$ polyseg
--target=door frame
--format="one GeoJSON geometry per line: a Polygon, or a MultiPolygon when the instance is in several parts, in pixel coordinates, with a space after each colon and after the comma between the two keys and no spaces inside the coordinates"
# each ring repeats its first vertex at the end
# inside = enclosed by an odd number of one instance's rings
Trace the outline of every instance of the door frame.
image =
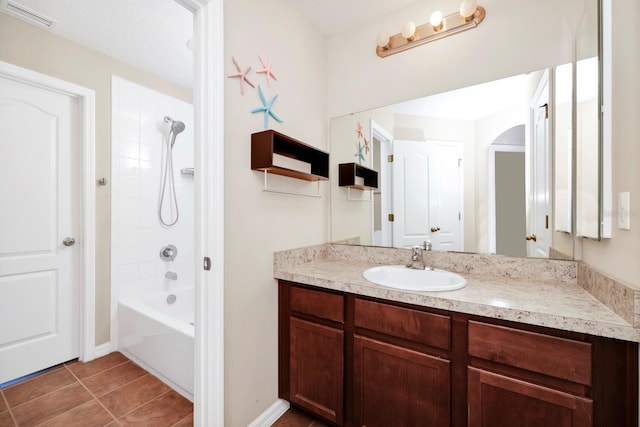
{"type": "MultiPolygon", "coordinates": [[[[390,197],[392,189],[392,163],[387,161],[387,156],[393,152],[393,136],[385,129],[372,119],[370,121],[370,130],[372,149],[373,151],[373,138],[380,140],[380,166],[378,188],[381,194],[381,246],[393,246],[393,236],[392,225],[385,217],[389,213],[393,212],[392,197],[390,197]]],[[[371,208],[371,238],[374,245],[376,244],[375,237],[375,225],[373,221],[374,215],[375,204],[372,199],[371,208]]]]}
{"type": "Polygon", "coordinates": [[[194,180],[195,218],[195,308],[194,421],[196,426],[224,426],[224,80],[224,0],[174,0],[194,14],[193,36],[194,44],[194,150],[195,172],[194,180]],[[210,270],[203,268],[205,258],[210,260],[210,270]]]}
{"type": "MultiPolygon", "coordinates": [[[[533,190],[537,190],[536,185],[536,161],[539,161],[536,156],[536,148],[535,123],[536,113],[541,107],[545,99],[548,106],[547,125],[545,138],[547,143],[543,161],[546,166],[547,171],[551,170],[552,130],[554,113],[552,99],[552,83],[550,79],[550,70],[546,68],[530,101],[529,108],[529,121],[530,125],[529,134],[529,159],[525,159],[529,172],[529,183],[526,191],[527,191],[527,234],[535,234],[540,235],[541,233],[536,227],[536,216],[533,214],[540,214],[535,209],[536,199],[539,195],[533,190]]],[[[548,199],[548,216],[552,225],[545,232],[549,241],[549,247],[546,249],[544,258],[548,257],[549,249],[553,244],[553,201],[551,197],[552,189],[552,177],[548,175],[546,184],[545,193],[548,199]]],[[[535,257],[538,246],[537,242],[534,242],[534,248],[527,244],[527,256],[535,257]]]]}
{"type": "Polygon", "coordinates": [[[78,239],[80,243],[80,255],[79,288],[80,294],[78,311],[80,320],[79,349],[79,360],[88,361],[98,356],[99,352],[95,344],[95,184],[95,92],[90,89],[18,66],[0,61],[0,77],[10,79],[18,82],[63,94],[77,99],[79,104],[78,118],[80,123],[79,143],[80,153],[81,186],[80,203],[82,236],[78,239]]]}
{"type": "Polygon", "coordinates": [[[489,254],[496,254],[496,236],[497,230],[495,202],[496,204],[495,181],[495,156],[497,152],[525,152],[525,146],[492,144],[488,149],[488,207],[488,247],[487,249],[489,254]]]}

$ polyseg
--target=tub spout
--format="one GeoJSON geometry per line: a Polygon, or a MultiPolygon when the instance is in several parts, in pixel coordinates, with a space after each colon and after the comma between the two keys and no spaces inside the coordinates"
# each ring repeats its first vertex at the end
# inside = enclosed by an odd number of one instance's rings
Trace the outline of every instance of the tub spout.
{"type": "Polygon", "coordinates": [[[167,271],[165,274],[165,278],[172,280],[177,280],[177,273],[171,271],[167,271]]]}

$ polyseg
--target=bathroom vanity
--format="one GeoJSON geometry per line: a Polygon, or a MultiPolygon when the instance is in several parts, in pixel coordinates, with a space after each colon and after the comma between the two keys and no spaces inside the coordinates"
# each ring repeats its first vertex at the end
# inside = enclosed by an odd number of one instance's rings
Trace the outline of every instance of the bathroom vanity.
{"type": "Polygon", "coordinates": [[[569,280],[561,283],[536,283],[518,278],[504,279],[469,275],[469,289],[442,293],[408,293],[371,284],[356,276],[372,261],[353,260],[349,262],[323,259],[284,268],[276,264],[279,292],[279,389],[281,398],[334,425],[357,426],[547,426],[638,426],[638,360],[637,331],[569,280]],[[493,307],[482,301],[475,303],[465,296],[484,291],[496,293],[496,281],[503,289],[513,283],[513,300],[497,298],[493,307]],[[538,313],[517,302],[528,288],[534,300],[536,293],[552,299],[538,313]],[[561,307],[567,300],[575,303],[563,316],[561,307]],[[590,312],[572,312],[576,307],[590,312]]]}

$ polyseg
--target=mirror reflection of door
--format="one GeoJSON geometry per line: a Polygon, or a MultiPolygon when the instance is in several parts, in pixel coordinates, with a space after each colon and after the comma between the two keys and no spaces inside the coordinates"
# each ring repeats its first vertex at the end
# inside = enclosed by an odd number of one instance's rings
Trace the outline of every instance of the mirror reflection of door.
{"type": "Polygon", "coordinates": [[[526,238],[527,242],[527,256],[547,258],[552,240],[551,214],[550,147],[550,139],[549,86],[548,71],[543,77],[530,104],[532,121],[531,146],[531,181],[529,226],[526,238]]]}
{"type": "Polygon", "coordinates": [[[433,250],[456,251],[462,250],[462,220],[461,203],[462,195],[461,162],[461,149],[458,144],[438,141],[415,141],[393,140],[393,171],[392,186],[394,219],[393,224],[393,247],[424,246],[427,241],[432,242],[433,250]]]}

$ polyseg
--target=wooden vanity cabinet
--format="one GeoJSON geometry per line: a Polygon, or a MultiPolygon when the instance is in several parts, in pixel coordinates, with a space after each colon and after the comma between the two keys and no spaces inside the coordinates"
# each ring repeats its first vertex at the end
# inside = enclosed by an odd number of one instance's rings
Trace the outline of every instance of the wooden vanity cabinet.
{"type": "Polygon", "coordinates": [[[344,296],[335,294],[281,284],[279,290],[279,341],[280,397],[336,425],[342,425],[344,416],[344,296]]]}
{"type": "Polygon", "coordinates": [[[593,425],[593,399],[587,396],[592,383],[592,343],[553,336],[470,320],[468,324],[468,353],[471,358],[469,364],[481,367],[468,366],[468,384],[469,426],[483,427],[513,425],[575,427],[593,425]]]}
{"type": "Polygon", "coordinates": [[[379,427],[396,426],[424,426],[444,427],[450,425],[450,362],[446,358],[450,345],[450,321],[449,317],[381,303],[355,297],[354,304],[354,333],[353,384],[354,401],[353,418],[355,426],[379,427]]]}
{"type": "Polygon", "coordinates": [[[280,397],[334,425],[378,427],[431,426],[479,427],[510,426],[546,427],[638,426],[638,347],[636,343],[452,312],[307,287],[280,280],[279,335],[280,397]]]}

